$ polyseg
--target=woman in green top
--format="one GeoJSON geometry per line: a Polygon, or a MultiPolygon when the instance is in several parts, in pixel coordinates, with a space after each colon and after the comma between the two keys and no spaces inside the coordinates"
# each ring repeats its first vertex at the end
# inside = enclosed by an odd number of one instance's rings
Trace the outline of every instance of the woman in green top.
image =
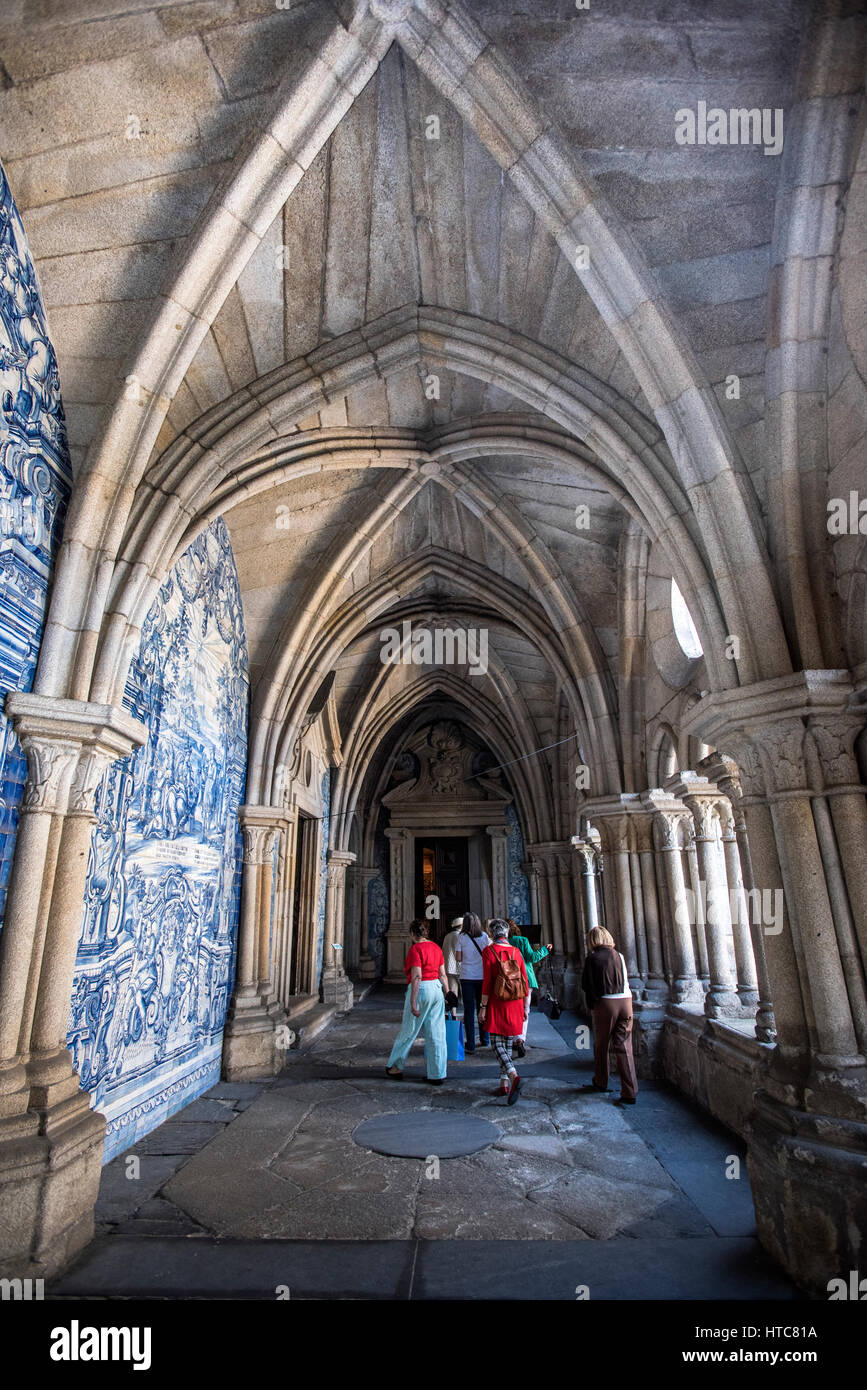
{"type": "MultiPolygon", "coordinates": [[[[513,919],[506,919],[509,926],[509,944],[517,948],[523,959],[525,964],[530,989],[538,989],[538,983],[533,966],[546,958],[553,948],[552,944],[542,947],[537,951],[533,951],[529,940],[521,933],[521,929],[513,919]]],[[[524,1020],[523,1032],[520,1040],[515,1043],[515,1049],[518,1056],[525,1056],[527,1030],[529,1019],[529,1011],[524,1020]]]]}

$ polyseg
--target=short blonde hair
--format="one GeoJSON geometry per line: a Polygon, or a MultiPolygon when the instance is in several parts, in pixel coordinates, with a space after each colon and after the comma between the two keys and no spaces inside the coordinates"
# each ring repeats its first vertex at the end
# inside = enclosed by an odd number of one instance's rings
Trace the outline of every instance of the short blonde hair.
{"type": "Polygon", "coordinates": [[[614,939],[610,932],[605,928],[601,926],[596,926],[587,934],[587,944],[588,950],[593,950],[601,946],[615,947],[614,939]]]}

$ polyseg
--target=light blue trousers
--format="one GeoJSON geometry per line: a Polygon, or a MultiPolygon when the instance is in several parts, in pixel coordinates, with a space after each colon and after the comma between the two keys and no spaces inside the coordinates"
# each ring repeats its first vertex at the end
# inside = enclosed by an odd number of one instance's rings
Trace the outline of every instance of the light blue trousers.
{"type": "Polygon", "coordinates": [[[411,1007],[411,987],[407,986],[401,1027],[390,1054],[388,1066],[402,1069],[413,1043],[421,1030],[425,1038],[427,1075],[430,1080],[446,1078],[447,1054],[445,1023],[445,1006],[442,988],[438,980],[420,981],[417,1004],[420,1012],[418,1019],[413,1015],[411,1007]]]}

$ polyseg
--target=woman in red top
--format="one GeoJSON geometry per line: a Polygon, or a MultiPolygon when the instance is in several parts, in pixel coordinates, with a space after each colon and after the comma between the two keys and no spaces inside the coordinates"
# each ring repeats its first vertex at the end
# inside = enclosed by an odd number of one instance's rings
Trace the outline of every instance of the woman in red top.
{"type": "Polygon", "coordinates": [[[516,1101],[521,1082],[512,1060],[512,1046],[515,1039],[521,1037],[525,1019],[529,1011],[530,993],[525,964],[520,951],[508,943],[509,927],[503,919],[493,918],[486,928],[493,941],[483,952],[483,976],[481,1005],[479,1011],[480,1025],[487,1028],[500,1065],[501,1085],[496,1094],[507,1094],[509,1106],[516,1101]],[[516,961],[520,967],[518,979],[523,982],[523,998],[505,999],[497,996],[496,985],[503,959],[516,961]]]}
{"type": "Polygon", "coordinates": [[[392,1049],[387,1068],[387,1075],[393,1079],[402,1079],[405,1060],[419,1032],[423,1031],[426,1044],[427,1082],[441,1086],[446,1075],[447,1053],[444,998],[448,988],[443,952],[438,945],[428,939],[429,923],[422,919],[416,919],[409,925],[412,942],[404,963],[408,985],[405,998],[402,1025],[392,1049]]]}

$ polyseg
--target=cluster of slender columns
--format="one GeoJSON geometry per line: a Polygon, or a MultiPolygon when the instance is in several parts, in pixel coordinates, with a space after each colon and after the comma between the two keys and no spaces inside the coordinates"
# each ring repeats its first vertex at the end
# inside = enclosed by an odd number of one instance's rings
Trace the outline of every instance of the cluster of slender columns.
{"type": "Polygon", "coordinates": [[[92,1206],[98,1188],[105,1118],[90,1109],[90,1098],[81,1088],[65,1043],[98,787],[108,767],[145,741],[146,729],[124,711],[108,706],[15,693],[6,696],[6,710],[27,760],[27,780],[20,810],[16,853],[0,947],[0,1227],[5,1231],[0,1269],[53,1271],[90,1238],[93,1229],[92,1206]]]}
{"type": "MultiPolygon", "coordinates": [[[[235,986],[226,1021],[223,1049],[224,1074],[232,1080],[276,1072],[282,1061],[275,1041],[276,1028],[283,1015],[273,987],[272,934],[275,893],[275,846],[281,847],[291,823],[285,811],[277,807],[246,805],[238,809],[243,841],[241,896],[236,977],[235,986]]],[[[278,869],[278,885],[282,886],[283,876],[278,869]]]]}
{"type": "MultiPolygon", "coordinates": [[[[703,1011],[711,1018],[756,1018],[756,1036],[765,1043],[774,1037],[774,1021],[759,917],[762,899],[755,892],[736,766],[731,759],[711,759],[701,772],[678,773],[663,788],[599,799],[582,807],[583,815],[598,830],[603,851],[605,920],[622,950],[638,1001],[651,1006],[668,1002],[703,1011]],[[704,773],[720,774],[725,785],[704,773]]],[[[586,841],[578,837],[572,843],[586,861],[589,852],[586,841]]]]}

